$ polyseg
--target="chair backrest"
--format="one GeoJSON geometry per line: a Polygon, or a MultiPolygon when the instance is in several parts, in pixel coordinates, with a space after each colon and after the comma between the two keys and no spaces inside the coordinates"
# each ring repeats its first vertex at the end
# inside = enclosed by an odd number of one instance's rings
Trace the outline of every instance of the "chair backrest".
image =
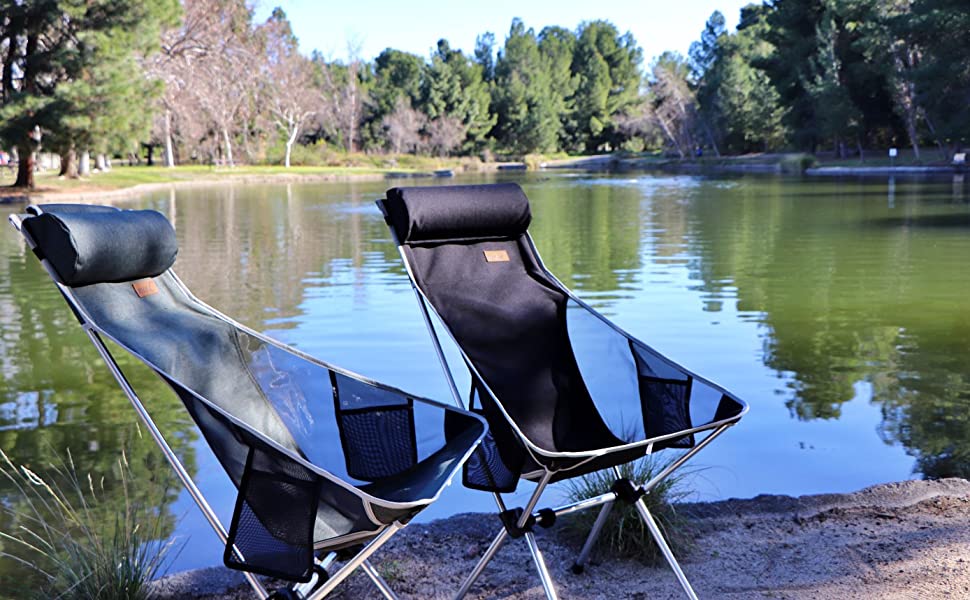
{"type": "MultiPolygon", "coordinates": [[[[588,450],[622,443],[610,431],[593,404],[571,348],[566,325],[567,295],[544,271],[525,233],[532,218],[528,202],[518,184],[479,186],[450,186],[390,189],[384,205],[388,221],[407,256],[415,281],[516,425],[534,445],[552,452],[588,450]]],[[[482,399],[494,436],[502,434],[486,398],[482,399]]]]}
{"type": "Polygon", "coordinates": [[[96,326],[166,375],[289,450],[298,451],[298,446],[289,430],[253,379],[249,366],[262,343],[244,334],[228,323],[210,314],[184,292],[169,270],[174,262],[178,248],[174,230],[162,214],[148,210],[122,210],[101,206],[48,206],[42,214],[26,218],[22,224],[37,245],[37,252],[49,261],[63,284],[72,288],[73,295],[96,326]]]}

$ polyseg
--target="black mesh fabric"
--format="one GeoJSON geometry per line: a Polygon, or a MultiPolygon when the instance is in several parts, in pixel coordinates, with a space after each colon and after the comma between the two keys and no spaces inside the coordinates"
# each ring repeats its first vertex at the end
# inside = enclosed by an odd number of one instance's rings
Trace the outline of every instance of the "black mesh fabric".
{"type": "MultiPolygon", "coordinates": [[[[659,437],[691,428],[687,403],[690,396],[691,378],[684,380],[670,380],[640,374],[639,381],[640,398],[642,405],[645,431],[648,438],[659,437]]],[[[688,448],[694,446],[694,435],[688,435],[683,437],[656,443],[655,448],[671,447],[688,448]]]]}
{"type": "Polygon", "coordinates": [[[281,461],[256,440],[250,440],[251,446],[230,529],[224,557],[227,566],[294,581],[308,582],[312,576],[314,530],[313,526],[317,510],[319,493],[319,478],[313,473],[295,463],[281,461]]]}
{"type": "Polygon", "coordinates": [[[334,393],[334,400],[341,440],[347,465],[347,472],[353,478],[370,482],[399,474],[411,468],[418,462],[413,409],[413,402],[410,398],[376,393],[351,379],[331,371],[331,377],[334,393]]]}

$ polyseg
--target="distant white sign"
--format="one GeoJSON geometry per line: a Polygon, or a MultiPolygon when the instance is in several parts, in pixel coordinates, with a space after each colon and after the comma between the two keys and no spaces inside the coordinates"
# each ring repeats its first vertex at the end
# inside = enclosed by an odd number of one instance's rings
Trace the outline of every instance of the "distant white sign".
{"type": "Polygon", "coordinates": [[[893,158],[897,157],[898,153],[898,149],[896,148],[890,148],[889,151],[889,157],[893,158]]]}

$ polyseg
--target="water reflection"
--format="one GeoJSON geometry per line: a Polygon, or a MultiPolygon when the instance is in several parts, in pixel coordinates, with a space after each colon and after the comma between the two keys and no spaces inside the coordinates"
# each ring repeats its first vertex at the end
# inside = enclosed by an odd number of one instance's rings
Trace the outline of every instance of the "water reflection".
{"type": "Polygon", "coordinates": [[[851,201],[842,194],[813,194],[808,201],[788,184],[764,181],[748,183],[740,198],[700,199],[690,205],[696,215],[694,236],[702,276],[707,282],[735,281],[739,308],[762,313],[766,331],[763,361],[786,378],[791,393],[784,401],[794,419],[839,419],[844,405],[856,396],[855,384],[864,380],[873,386],[872,401],[880,407],[883,418],[877,429],[886,442],[902,444],[917,460],[916,471],[930,477],[967,476],[970,459],[970,385],[965,374],[970,342],[970,278],[964,262],[970,245],[970,214],[961,195],[955,205],[949,182],[854,182],[841,184],[853,191],[851,201]],[[906,198],[899,207],[869,201],[869,197],[887,192],[906,198]]]}
{"type": "MultiPolygon", "coordinates": [[[[753,403],[752,414],[704,457],[712,484],[704,497],[848,490],[913,472],[933,477],[970,474],[970,300],[970,204],[963,180],[803,181],[779,178],[745,178],[549,176],[522,177],[534,209],[533,235],[546,263],[565,283],[638,336],[693,368],[720,380],[753,403]]],[[[327,360],[422,395],[447,400],[449,396],[396,251],[372,202],[394,181],[343,184],[215,187],[150,194],[131,205],[158,209],[175,221],[180,247],[175,269],[199,297],[239,320],[327,360]]],[[[126,446],[134,469],[146,477],[171,478],[157,450],[134,428],[134,413],[40,268],[9,227],[0,228],[0,446],[17,461],[40,469],[69,447],[83,472],[107,470],[126,446]]],[[[233,493],[176,399],[145,369],[123,359],[122,364],[173,445],[227,519],[233,493]]],[[[172,494],[161,508],[182,536],[206,529],[184,497],[172,494]]],[[[489,510],[487,495],[452,490],[433,517],[460,510],[489,510]]],[[[218,548],[194,541],[179,558],[182,568],[218,561],[218,548]]],[[[11,562],[0,559],[0,586],[14,578],[11,562]]],[[[20,500],[0,482],[0,501],[9,504],[20,500]]],[[[0,531],[16,525],[0,517],[0,531]]]]}

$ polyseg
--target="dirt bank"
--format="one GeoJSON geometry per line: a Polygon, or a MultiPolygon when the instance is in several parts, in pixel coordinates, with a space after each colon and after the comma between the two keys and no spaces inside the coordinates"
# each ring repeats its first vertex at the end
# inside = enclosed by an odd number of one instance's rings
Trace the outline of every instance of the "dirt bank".
{"type": "MultiPolygon", "coordinates": [[[[876,486],[851,494],[795,497],[771,496],[681,506],[697,534],[694,549],[683,557],[683,566],[701,598],[767,598],[841,600],[860,598],[905,599],[970,598],[970,482],[958,478],[932,482],[914,481],[876,486]]],[[[494,534],[497,522],[494,517],[469,514],[407,528],[377,555],[375,563],[402,598],[449,599],[494,534]]],[[[538,538],[563,599],[683,598],[675,578],[666,566],[646,567],[634,561],[611,561],[598,556],[582,576],[568,571],[577,550],[553,529],[539,531],[538,538]]],[[[544,597],[523,540],[511,540],[502,548],[469,596],[475,598],[531,599],[544,597]]],[[[177,575],[161,581],[158,590],[166,598],[244,598],[252,596],[221,568],[177,575]]],[[[380,598],[363,575],[357,574],[338,588],[332,598],[380,598]]]]}

